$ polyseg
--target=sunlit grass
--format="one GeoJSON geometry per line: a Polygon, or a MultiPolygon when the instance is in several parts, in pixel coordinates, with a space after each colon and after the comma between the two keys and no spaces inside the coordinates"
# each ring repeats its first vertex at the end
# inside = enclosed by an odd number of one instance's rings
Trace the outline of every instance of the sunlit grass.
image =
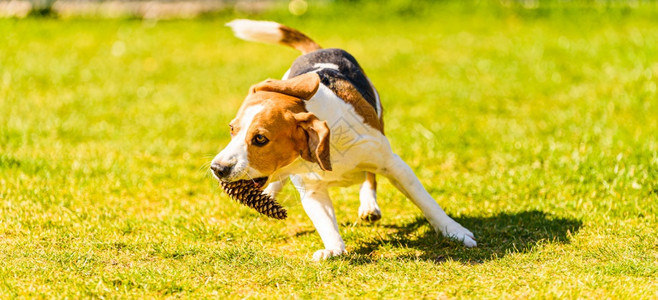
{"type": "Polygon", "coordinates": [[[227,125],[253,82],[281,76],[298,53],[283,47],[240,42],[222,24],[236,16],[228,14],[192,21],[144,22],[137,20],[0,20],[0,173],[0,290],[2,295],[59,297],[106,296],[330,297],[488,297],[492,298],[565,297],[658,298],[658,239],[656,235],[658,206],[658,11],[653,7],[584,9],[573,6],[540,9],[484,7],[472,11],[450,4],[405,9],[402,1],[384,7],[398,12],[389,15],[366,4],[350,11],[345,5],[310,7],[308,14],[295,18],[279,10],[255,18],[274,19],[303,30],[324,46],[348,49],[360,62],[383,96],[387,134],[396,150],[415,170],[425,185],[445,210],[477,235],[479,248],[469,249],[433,234],[418,209],[382,179],[378,195],[384,218],[375,226],[357,221],[358,193],[356,187],[332,191],[342,233],[351,254],[322,263],[310,262],[310,255],[323,246],[290,186],[280,198],[290,215],[286,222],[267,219],[227,198],[207,172],[208,162],[229,139],[227,125]]]}

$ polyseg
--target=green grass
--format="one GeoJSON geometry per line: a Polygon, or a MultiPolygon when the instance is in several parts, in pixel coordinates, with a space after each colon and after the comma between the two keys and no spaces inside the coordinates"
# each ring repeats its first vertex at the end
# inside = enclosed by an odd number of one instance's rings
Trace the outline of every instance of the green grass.
{"type": "Polygon", "coordinates": [[[320,263],[310,261],[312,253],[323,246],[291,187],[285,189],[280,201],[290,211],[287,221],[269,220],[227,198],[206,170],[210,160],[229,140],[227,127],[251,84],[269,77],[280,77],[298,53],[280,46],[249,43],[235,39],[222,24],[237,16],[230,13],[189,21],[0,19],[0,295],[7,297],[117,297],[396,298],[658,298],[658,8],[652,4],[584,7],[556,2],[537,8],[492,5],[414,4],[398,1],[381,8],[366,3],[349,10],[346,4],[311,5],[308,14],[295,18],[281,9],[251,17],[276,20],[301,29],[324,46],[344,48],[354,54],[379,89],[385,108],[386,131],[396,152],[413,167],[427,188],[448,213],[476,234],[479,246],[471,250],[434,234],[418,209],[382,179],[378,196],[384,217],[376,226],[357,221],[358,191],[355,187],[331,191],[349,255],[320,263]]]}

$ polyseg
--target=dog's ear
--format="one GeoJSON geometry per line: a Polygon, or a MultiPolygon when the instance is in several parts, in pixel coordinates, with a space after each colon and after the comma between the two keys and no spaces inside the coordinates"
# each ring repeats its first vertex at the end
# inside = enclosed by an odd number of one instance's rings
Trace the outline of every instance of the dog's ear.
{"type": "Polygon", "coordinates": [[[268,79],[252,86],[249,93],[254,93],[260,91],[266,91],[280,93],[305,100],[309,100],[317,91],[319,86],[320,80],[319,76],[315,73],[307,73],[285,80],[280,80],[268,79]]]}
{"type": "Polygon", "coordinates": [[[302,135],[305,135],[305,145],[300,145],[301,149],[301,157],[309,161],[318,163],[322,170],[328,171],[332,170],[330,159],[330,131],[327,125],[326,121],[319,120],[313,113],[307,112],[294,114],[299,129],[303,130],[302,135]]]}

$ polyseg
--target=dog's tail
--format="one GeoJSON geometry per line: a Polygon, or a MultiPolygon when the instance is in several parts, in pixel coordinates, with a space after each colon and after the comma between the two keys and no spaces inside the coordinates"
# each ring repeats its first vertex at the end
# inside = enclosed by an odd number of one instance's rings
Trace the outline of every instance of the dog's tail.
{"type": "Polygon", "coordinates": [[[243,19],[238,19],[225,24],[232,29],[236,37],[244,40],[268,43],[279,43],[296,49],[300,51],[304,54],[317,50],[322,49],[318,44],[298,30],[285,26],[275,22],[265,21],[258,21],[243,19]]]}

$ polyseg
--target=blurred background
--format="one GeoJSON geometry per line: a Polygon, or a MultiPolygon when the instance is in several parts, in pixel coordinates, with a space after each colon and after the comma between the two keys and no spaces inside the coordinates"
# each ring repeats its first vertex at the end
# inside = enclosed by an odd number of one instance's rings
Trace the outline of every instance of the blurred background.
{"type": "Polygon", "coordinates": [[[137,0],[1,0],[0,5],[0,16],[20,18],[33,15],[67,17],[133,17],[153,19],[192,18],[217,13],[223,11],[263,12],[277,6],[287,6],[292,15],[302,15],[308,10],[309,6],[328,5],[339,3],[357,4],[369,2],[375,6],[379,6],[384,12],[389,13],[396,9],[408,11],[414,7],[421,7],[430,4],[453,2],[457,5],[462,5],[470,8],[488,6],[514,7],[532,10],[544,10],[548,8],[561,8],[576,7],[594,9],[605,9],[614,8],[633,9],[655,7],[654,1],[640,0],[619,1],[611,0],[588,0],[584,1],[564,0],[508,0],[486,1],[418,1],[400,0],[384,1],[340,0],[318,0],[314,1],[298,0],[153,0],[137,0]]]}

